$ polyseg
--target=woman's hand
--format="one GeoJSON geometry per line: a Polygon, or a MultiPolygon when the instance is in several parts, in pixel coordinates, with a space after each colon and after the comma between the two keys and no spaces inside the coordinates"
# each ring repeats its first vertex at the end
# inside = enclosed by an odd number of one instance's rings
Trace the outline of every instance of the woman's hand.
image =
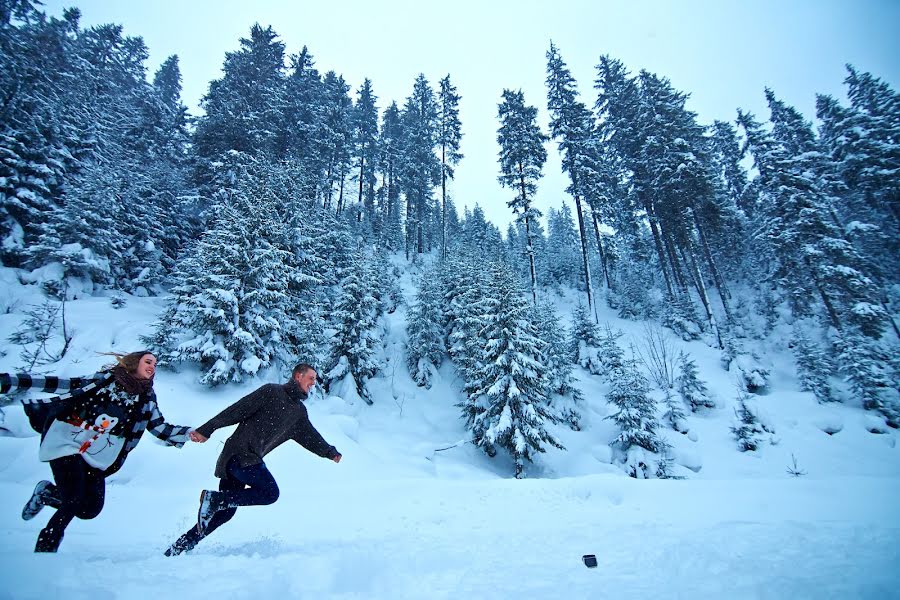
{"type": "Polygon", "coordinates": [[[204,443],[209,439],[195,430],[191,430],[189,433],[189,436],[192,441],[198,443],[204,443]]]}

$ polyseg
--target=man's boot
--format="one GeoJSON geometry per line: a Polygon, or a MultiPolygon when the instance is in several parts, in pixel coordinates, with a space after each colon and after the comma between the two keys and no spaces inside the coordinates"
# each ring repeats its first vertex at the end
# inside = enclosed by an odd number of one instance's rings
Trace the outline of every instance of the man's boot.
{"type": "Polygon", "coordinates": [[[198,519],[197,532],[202,535],[204,533],[215,513],[226,508],[224,493],[219,491],[203,490],[200,496],[200,506],[198,512],[198,519]]]}
{"type": "Polygon", "coordinates": [[[189,531],[181,535],[164,553],[166,557],[173,557],[192,550],[202,538],[196,527],[192,527],[189,531]]]}

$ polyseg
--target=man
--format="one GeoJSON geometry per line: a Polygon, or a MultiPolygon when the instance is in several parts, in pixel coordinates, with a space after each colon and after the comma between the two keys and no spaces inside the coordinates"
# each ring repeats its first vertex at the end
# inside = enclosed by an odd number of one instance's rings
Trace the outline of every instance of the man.
{"type": "Polygon", "coordinates": [[[220,480],[218,491],[206,490],[201,491],[197,525],[186,532],[165,552],[166,556],[174,556],[192,549],[204,538],[233,517],[238,506],[265,505],[272,504],[278,499],[279,490],[276,482],[263,461],[267,454],[291,438],[317,455],[339,463],[342,456],[333,446],[329,445],[309,421],[307,410],[303,403],[317,379],[317,373],[310,364],[301,363],[294,368],[290,380],[284,384],[267,384],[239,400],[203,425],[190,432],[191,439],[196,442],[205,443],[217,429],[238,424],[236,429],[226,442],[216,465],[215,474],[220,480]]]}

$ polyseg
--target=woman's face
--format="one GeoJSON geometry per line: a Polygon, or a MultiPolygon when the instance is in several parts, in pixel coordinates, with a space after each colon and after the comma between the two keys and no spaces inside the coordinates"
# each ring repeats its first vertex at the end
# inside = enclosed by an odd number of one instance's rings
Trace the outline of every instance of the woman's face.
{"type": "Polygon", "coordinates": [[[148,353],[141,357],[134,375],[141,379],[149,379],[153,377],[155,372],[157,359],[154,355],[148,353]]]}

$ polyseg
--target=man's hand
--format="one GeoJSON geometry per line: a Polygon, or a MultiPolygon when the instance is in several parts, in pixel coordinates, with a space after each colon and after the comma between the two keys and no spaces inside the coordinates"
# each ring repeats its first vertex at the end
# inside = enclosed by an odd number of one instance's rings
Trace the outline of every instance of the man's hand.
{"type": "Polygon", "coordinates": [[[332,460],[336,463],[339,463],[341,460],[342,456],[341,454],[337,454],[332,460]]]}
{"type": "Polygon", "coordinates": [[[189,433],[189,437],[193,442],[202,443],[206,442],[209,439],[195,430],[191,430],[189,433]]]}

